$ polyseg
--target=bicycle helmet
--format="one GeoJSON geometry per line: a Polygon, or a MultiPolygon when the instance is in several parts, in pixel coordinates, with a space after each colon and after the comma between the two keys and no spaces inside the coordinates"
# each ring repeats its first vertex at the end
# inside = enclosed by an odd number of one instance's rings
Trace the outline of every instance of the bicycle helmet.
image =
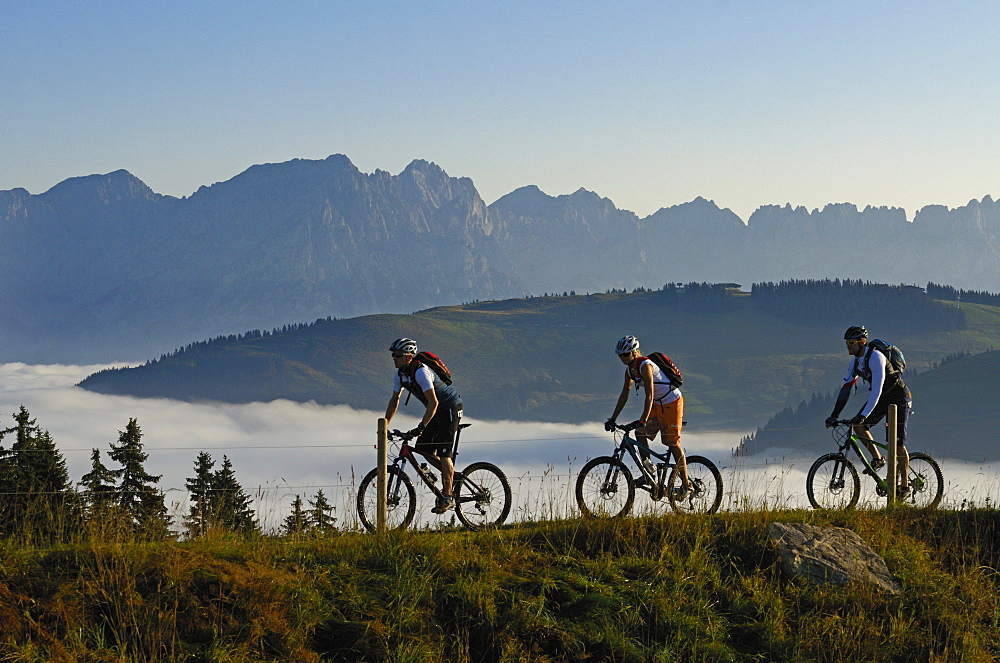
{"type": "Polygon", "coordinates": [[[849,340],[866,339],[868,335],[865,326],[852,326],[847,329],[844,335],[844,340],[849,340]]]}
{"type": "Polygon", "coordinates": [[[615,353],[618,355],[628,354],[639,349],[639,340],[634,336],[628,335],[621,338],[617,343],[615,353]]]}
{"type": "Polygon", "coordinates": [[[416,342],[408,338],[399,338],[393,342],[389,349],[392,352],[398,352],[412,354],[416,354],[418,350],[416,342]]]}

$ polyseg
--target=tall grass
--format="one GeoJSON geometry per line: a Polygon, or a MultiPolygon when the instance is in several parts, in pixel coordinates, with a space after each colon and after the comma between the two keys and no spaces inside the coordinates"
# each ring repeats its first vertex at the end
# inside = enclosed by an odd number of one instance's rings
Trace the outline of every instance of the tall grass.
{"type": "Polygon", "coordinates": [[[699,661],[987,661],[1000,656],[1000,544],[997,540],[1000,518],[994,509],[926,513],[904,509],[891,512],[740,511],[702,517],[668,515],[607,521],[553,520],[476,533],[447,529],[374,535],[340,531],[313,536],[239,538],[215,533],[195,541],[145,541],[112,524],[81,529],[68,544],[40,545],[6,540],[0,548],[0,661],[699,661]],[[774,520],[849,527],[886,560],[904,588],[898,596],[862,585],[818,587],[783,578],[766,536],[767,525],[774,520]]]}

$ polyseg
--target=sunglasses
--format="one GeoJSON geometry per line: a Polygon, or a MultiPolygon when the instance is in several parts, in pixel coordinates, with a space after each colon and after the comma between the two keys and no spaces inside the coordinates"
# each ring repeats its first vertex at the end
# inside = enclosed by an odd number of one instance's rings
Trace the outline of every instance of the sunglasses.
{"type": "Polygon", "coordinates": [[[392,358],[401,358],[406,356],[406,354],[404,353],[392,353],[392,358]]]}
{"type": "Polygon", "coordinates": [[[851,346],[860,344],[861,340],[846,340],[846,345],[851,346]]]}

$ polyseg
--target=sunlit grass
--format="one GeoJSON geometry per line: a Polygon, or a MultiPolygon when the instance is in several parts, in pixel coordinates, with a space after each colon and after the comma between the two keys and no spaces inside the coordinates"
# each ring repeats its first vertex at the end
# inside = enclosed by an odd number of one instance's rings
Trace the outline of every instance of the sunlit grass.
{"type": "Polygon", "coordinates": [[[193,541],[148,542],[109,524],[81,530],[69,543],[48,547],[7,540],[0,547],[0,661],[287,661],[355,660],[516,661],[628,660],[645,661],[981,661],[1000,656],[1000,545],[997,541],[1000,517],[994,509],[975,508],[962,511],[864,510],[844,513],[743,508],[710,516],[672,515],[596,521],[563,516],[556,504],[566,496],[561,484],[543,476],[534,502],[540,513],[525,513],[521,523],[488,532],[425,529],[379,535],[340,530],[317,535],[238,537],[217,532],[193,541]],[[893,596],[867,586],[817,587],[783,579],[765,533],[773,520],[852,528],[879,554],[902,583],[903,593],[893,596]]]}

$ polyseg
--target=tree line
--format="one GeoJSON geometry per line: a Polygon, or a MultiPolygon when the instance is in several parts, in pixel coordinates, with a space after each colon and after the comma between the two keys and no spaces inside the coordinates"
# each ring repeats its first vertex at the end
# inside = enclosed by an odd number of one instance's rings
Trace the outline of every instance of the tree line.
{"type": "Polygon", "coordinates": [[[869,328],[898,330],[903,329],[919,329],[923,331],[946,331],[966,329],[965,314],[956,307],[943,303],[919,286],[909,285],[889,285],[857,280],[794,280],[777,282],[755,283],[752,287],[752,298],[755,306],[773,315],[802,324],[823,326],[841,324],[846,320],[863,320],[869,328]]]}
{"type": "MultiPolygon", "coordinates": [[[[199,452],[194,464],[194,475],[185,481],[190,506],[177,531],[167,509],[164,491],[158,485],[162,475],[152,475],[144,468],[149,455],[144,451],[141,428],[132,417],[106,455],[118,467],[110,468],[104,463],[100,449],[92,449],[90,470],[74,485],[70,478],[65,460],[48,431],[41,428],[23,405],[13,416],[15,426],[0,430],[0,536],[21,538],[27,542],[56,542],[66,540],[90,525],[119,528],[141,538],[154,540],[178,537],[196,538],[212,532],[232,532],[246,535],[262,533],[250,497],[239,483],[231,460],[225,455],[219,468],[209,453],[199,452]],[[13,441],[7,446],[2,443],[9,437],[13,441]]],[[[300,496],[296,496],[291,515],[283,522],[283,531],[290,534],[320,531],[334,527],[333,508],[320,490],[305,509],[300,496]]]]}

